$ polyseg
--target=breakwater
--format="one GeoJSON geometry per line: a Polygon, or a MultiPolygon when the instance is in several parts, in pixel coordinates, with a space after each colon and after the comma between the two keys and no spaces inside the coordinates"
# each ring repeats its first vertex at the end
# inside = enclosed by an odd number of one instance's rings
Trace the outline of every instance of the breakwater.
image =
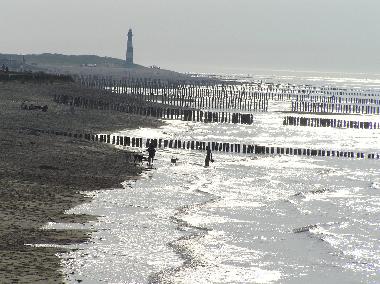
{"type": "Polygon", "coordinates": [[[343,128],[366,129],[380,129],[380,122],[357,121],[326,118],[320,118],[302,117],[286,116],[283,121],[283,125],[301,126],[318,127],[324,127],[343,128]]]}
{"type": "Polygon", "coordinates": [[[65,95],[56,95],[54,97],[54,102],[58,103],[87,109],[110,110],[128,113],[138,115],[149,116],[157,118],[182,120],[185,121],[194,121],[207,123],[209,122],[232,123],[249,124],[253,124],[253,115],[248,113],[224,112],[208,111],[204,111],[196,109],[174,108],[166,107],[165,105],[157,104],[146,104],[137,102],[133,100],[116,101],[104,98],[103,99],[83,97],[76,97],[65,95]]]}
{"type": "Polygon", "coordinates": [[[252,82],[229,82],[207,81],[203,82],[189,81],[165,81],[142,78],[130,78],[122,80],[114,80],[110,77],[88,76],[79,76],[75,78],[82,86],[122,95],[126,97],[131,95],[137,97],[143,102],[152,102],[170,106],[207,110],[235,110],[251,112],[267,112],[270,106],[270,101],[285,101],[292,102],[288,109],[294,112],[316,113],[327,114],[365,114],[376,115],[380,114],[380,92],[373,90],[365,90],[307,86],[299,85],[265,83],[260,81],[252,82]]]}
{"type": "Polygon", "coordinates": [[[274,146],[269,146],[253,144],[230,143],[221,141],[216,142],[189,140],[150,138],[134,137],[105,134],[98,134],[79,132],[73,132],[58,130],[34,129],[27,129],[31,131],[53,135],[72,137],[78,139],[83,139],[96,142],[112,144],[113,145],[122,146],[145,149],[150,143],[154,143],[157,148],[165,149],[166,148],[175,149],[192,150],[205,151],[207,146],[213,151],[219,152],[239,154],[272,155],[289,155],[308,156],[331,157],[338,157],[358,159],[380,159],[380,153],[370,153],[325,149],[312,149],[274,146]]]}
{"type": "Polygon", "coordinates": [[[380,106],[376,105],[357,104],[335,103],[318,102],[298,101],[292,101],[291,110],[293,112],[297,112],[320,113],[343,114],[363,114],[380,115],[380,106]]]}

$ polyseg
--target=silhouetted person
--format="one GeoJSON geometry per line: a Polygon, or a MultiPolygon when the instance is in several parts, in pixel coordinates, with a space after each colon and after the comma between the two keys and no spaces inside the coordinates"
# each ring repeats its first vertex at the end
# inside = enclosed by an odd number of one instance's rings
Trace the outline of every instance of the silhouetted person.
{"type": "Polygon", "coordinates": [[[207,167],[209,166],[209,163],[210,161],[213,162],[211,149],[210,148],[208,145],[206,148],[206,149],[205,167],[207,167]]]}
{"type": "Polygon", "coordinates": [[[153,162],[153,158],[154,160],[155,154],[156,152],[154,143],[153,144],[152,141],[147,149],[149,155],[148,160],[149,165],[151,165],[153,162]]]}

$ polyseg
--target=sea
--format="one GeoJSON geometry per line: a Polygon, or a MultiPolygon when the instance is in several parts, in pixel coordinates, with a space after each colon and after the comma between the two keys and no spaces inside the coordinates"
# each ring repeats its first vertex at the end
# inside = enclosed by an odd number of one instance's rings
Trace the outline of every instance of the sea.
{"type": "MultiPolygon", "coordinates": [[[[85,243],[68,246],[73,250],[59,255],[67,283],[326,283],[380,283],[380,160],[332,157],[245,154],[213,152],[214,161],[208,168],[204,167],[205,151],[158,148],[152,168],[143,163],[144,171],[140,176],[122,183],[119,187],[87,193],[93,200],[72,209],[66,213],[85,213],[99,216],[98,220],[83,224],[66,224],[48,223],[45,228],[75,228],[93,230],[91,240],[85,243]],[[175,164],[171,163],[172,158],[178,159],[175,164]]],[[[127,129],[114,134],[136,137],[228,142],[283,147],[325,149],[372,153],[380,153],[380,129],[348,129],[286,126],[282,124],[285,114],[277,110],[289,110],[290,102],[270,102],[267,112],[254,113],[253,125],[192,122],[166,120],[165,125],[157,129],[143,128],[131,130],[127,129]]],[[[380,76],[374,77],[330,74],[288,74],[235,74],[221,77],[237,80],[261,80],[265,82],[286,82],[298,84],[380,90],[380,76]]],[[[373,121],[380,121],[379,115],[339,115],[338,119],[373,121]]],[[[131,147],[114,146],[138,152],[131,147]]]]}

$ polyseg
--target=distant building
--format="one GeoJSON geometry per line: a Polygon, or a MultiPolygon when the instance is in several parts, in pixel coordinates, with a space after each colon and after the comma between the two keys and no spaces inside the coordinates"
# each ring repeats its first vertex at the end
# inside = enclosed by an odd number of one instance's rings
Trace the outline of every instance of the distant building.
{"type": "Polygon", "coordinates": [[[11,57],[0,56],[0,66],[2,66],[3,65],[8,67],[9,69],[10,70],[15,71],[19,70],[19,69],[22,64],[23,63],[11,57]]]}
{"type": "Polygon", "coordinates": [[[132,33],[132,29],[129,29],[128,36],[127,45],[126,58],[126,62],[127,66],[132,66],[134,64],[133,61],[133,44],[132,39],[133,35],[132,33]]]}

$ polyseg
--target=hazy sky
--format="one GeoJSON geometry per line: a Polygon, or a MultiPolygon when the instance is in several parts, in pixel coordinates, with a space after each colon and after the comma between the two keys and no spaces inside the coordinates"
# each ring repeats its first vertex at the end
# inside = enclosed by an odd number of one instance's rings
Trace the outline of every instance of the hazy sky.
{"type": "Polygon", "coordinates": [[[241,71],[255,69],[284,69],[380,73],[380,0],[190,0],[13,0],[0,0],[0,53],[39,53],[48,52],[70,54],[94,54],[121,58],[125,58],[126,38],[127,30],[131,27],[134,33],[135,62],[145,65],[156,65],[181,71],[241,71]]]}

